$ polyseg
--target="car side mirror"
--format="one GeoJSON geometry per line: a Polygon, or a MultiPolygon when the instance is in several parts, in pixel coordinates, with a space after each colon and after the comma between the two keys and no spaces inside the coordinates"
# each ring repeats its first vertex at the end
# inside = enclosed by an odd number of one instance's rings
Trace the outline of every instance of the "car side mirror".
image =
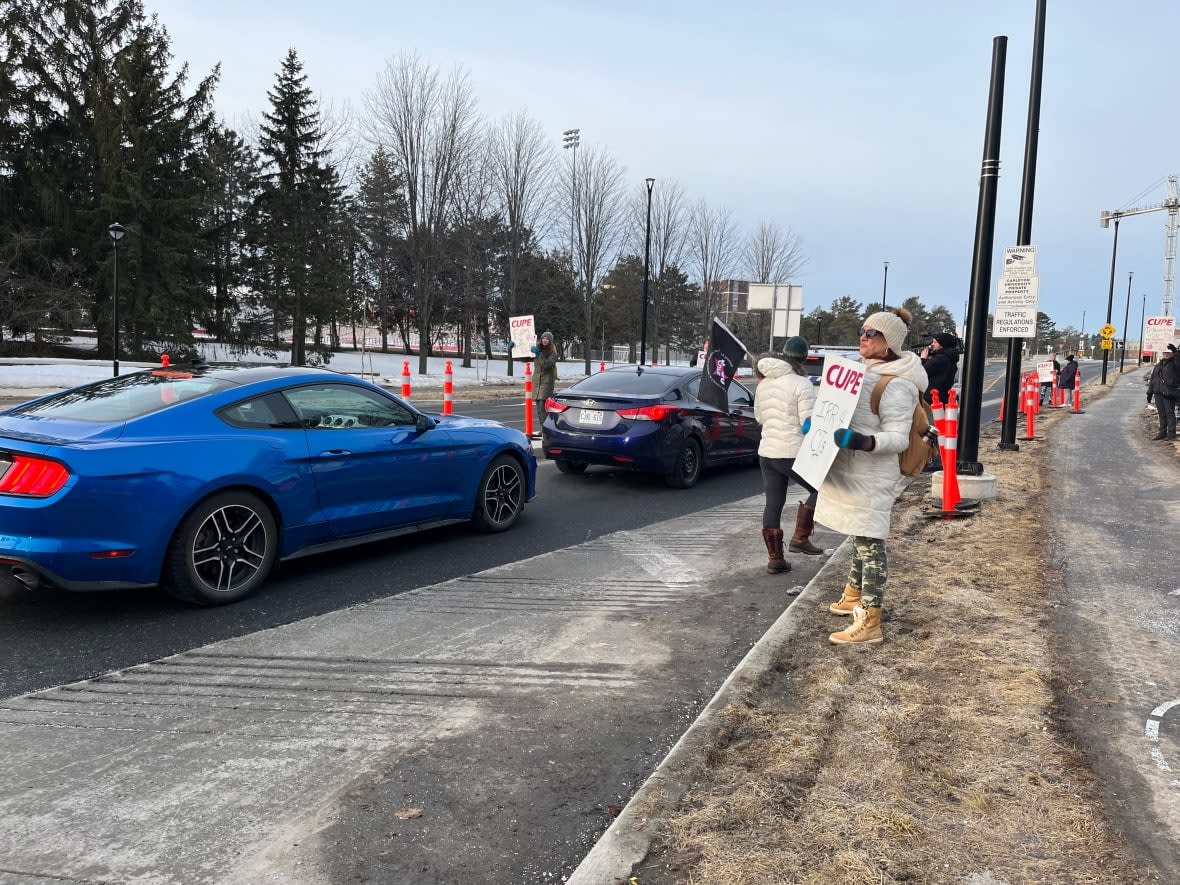
{"type": "Polygon", "coordinates": [[[421,433],[431,429],[437,425],[437,422],[432,418],[426,415],[419,414],[416,418],[415,426],[417,431],[421,433]]]}

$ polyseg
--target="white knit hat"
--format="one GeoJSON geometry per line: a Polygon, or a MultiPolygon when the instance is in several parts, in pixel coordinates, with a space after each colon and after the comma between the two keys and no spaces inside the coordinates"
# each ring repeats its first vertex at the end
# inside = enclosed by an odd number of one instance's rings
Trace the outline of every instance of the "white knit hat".
{"type": "MultiPolygon", "coordinates": [[[[891,351],[899,356],[903,353],[905,340],[909,330],[908,321],[896,312],[890,311],[880,311],[871,315],[864,321],[863,326],[868,329],[873,329],[882,333],[891,351]]],[[[905,311],[907,318],[909,313],[905,311]]]]}

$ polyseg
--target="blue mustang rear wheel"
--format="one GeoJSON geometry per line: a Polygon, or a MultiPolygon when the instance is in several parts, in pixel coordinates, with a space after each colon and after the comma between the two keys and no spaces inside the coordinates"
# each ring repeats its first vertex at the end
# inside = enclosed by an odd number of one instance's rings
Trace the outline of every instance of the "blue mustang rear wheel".
{"type": "Polygon", "coordinates": [[[169,592],[178,598],[201,605],[216,605],[238,601],[261,585],[274,565],[279,547],[277,527],[269,508],[255,495],[244,492],[226,492],[208,498],[187,515],[176,532],[167,554],[164,569],[164,583],[169,592]]]}

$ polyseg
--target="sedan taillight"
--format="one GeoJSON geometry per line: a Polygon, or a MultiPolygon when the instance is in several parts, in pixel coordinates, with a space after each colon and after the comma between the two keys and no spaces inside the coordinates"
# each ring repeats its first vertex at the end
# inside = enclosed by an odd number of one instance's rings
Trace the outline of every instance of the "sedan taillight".
{"type": "Polygon", "coordinates": [[[544,408],[546,412],[555,413],[559,413],[564,411],[570,407],[566,404],[558,401],[551,397],[545,401],[544,408]]]}
{"type": "Polygon", "coordinates": [[[617,410],[617,414],[621,417],[634,420],[661,421],[674,411],[668,407],[663,405],[653,405],[630,409],[623,409],[617,410]]]}
{"type": "Polygon", "coordinates": [[[34,456],[11,454],[9,466],[0,478],[0,494],[20,495],[30,497],[49,497],[59,491],[71,477],[68,469],[58,462],[34,456]]]}

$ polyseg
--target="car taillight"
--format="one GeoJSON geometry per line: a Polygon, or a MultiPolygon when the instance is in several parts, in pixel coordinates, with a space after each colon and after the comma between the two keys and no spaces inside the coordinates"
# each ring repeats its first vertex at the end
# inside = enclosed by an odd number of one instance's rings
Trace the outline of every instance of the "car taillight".
{"type": "Polygon", "coordinates": [[[628,418],[635,420],[644,420],[660,422],[674,411],[665,405],[653,405],[631,409],[623,409],[617,410],[617,414],[621,417],[628,418]]]}
{"type": "Polygon", "coordinates": [[[38,457],[16,454],[11,454],[11,464],[0,479],[0,494],[7,494],[34,497],[49,497],[61,489],[70,478],[70,472],[58,462],[38,457]]]}
{"type": "Polygon", "coordinates": [[[559,413],[564,411],[569,408],[569,406],[550,397],[545,401],[544,408],[546,412],[559,413]]]}

